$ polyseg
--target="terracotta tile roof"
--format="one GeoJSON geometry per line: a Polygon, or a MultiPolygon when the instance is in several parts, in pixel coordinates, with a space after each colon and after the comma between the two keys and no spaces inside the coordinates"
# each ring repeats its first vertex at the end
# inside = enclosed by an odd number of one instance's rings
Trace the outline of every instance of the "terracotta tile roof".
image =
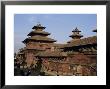
{"type": "Polygon", "coordinates": [[[74,37],[78,36],[79,37],[83,37],[83,35],[79,34],[73,34],[68,37],[74,37]]]}
{"type": "Polygon", "coordinates": [[[35,50],[40,51],[44,51],[46,49],[40,48],[26,48],[26,50],[35,50]]]}
{"type": "Polygon", "coordinates": [[[36,54],[36,57],[66,57],[68,55],[66,53],[58,51],[51,51],[47,52],[40,52],[36,54]]]}
{"type": "Polygon", "coordinates": [[[58,44],[55,43],[51,45],[58,48],[61,48],[65,46],[67,44],[58,44]]]}
{"type": "Polygon", "coordinates": [[[40,24],[38,24],[31,29],[37,29],[42,28],[40,29],[45,29],[47,27],[44,27],[40,24]]]}
{"type": "Polygon", "coordinates": [[[22,42],[25,42],[29,40],[37,41],[41,41],[52,42],[56,42],[56,40],[43,36],[33,36],[28,38],[27,38],[22,42]]]}
{"type": "Polygon", "coordinates": [[[75,40],[69,42],[71,43],[68,43],[65,47],[80,46],[81,45],[93,44],[97,44],[97,37],[95,36],[91,37],[75,40]]]}
{"type": "Polygon", "coordinates": [[[36,34],[40,35],[38,34],[43,35],[50,35],[50,33],[44,31],[40,31],[34,30],[35,31],[31,31],[28,35],[29,36],[34,35],[38,35],[36,34]]]}

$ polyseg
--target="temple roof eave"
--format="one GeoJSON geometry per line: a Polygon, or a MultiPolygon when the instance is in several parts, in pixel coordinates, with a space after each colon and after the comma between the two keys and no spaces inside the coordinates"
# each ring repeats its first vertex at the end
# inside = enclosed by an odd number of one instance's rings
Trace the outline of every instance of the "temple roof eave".
{"type": "Polygon", "coordinates": [[[52,57],[50,58],[55,57],[67,57],[67,54],[66,53],[57,51],[58,52],[52,51],[54,52],[41,52],[36,54],[36,57],[52,57]]]}
{"type": "Polygon", "coordinates": [[[45,35],[47,36],[51,34],[52,33],[50,33],[43,31],[32,31],[26,36],[32,36],[33,34],[38,35],[36,34],[45,35]]]}
{"type": "Polygon", "coordinates": [[[74,32],[80,32],[82,31],[76,30],[71,31],[74,32]]]}
{"type": "Polygon", "coordinates": [[[78,34],[80,35],[73,35],[75,34],[68,36],[70,37],[83,37],[83,35],[78,34]]]}
{"type": "Polygon", "coordinates": [[[35,48],[26,48],[26,50],[30,50],[41,51],[45,51],[45,49],[35,48]]]}
{"type": "Polygon", "coordinates": [[[97,44],[97,37],[95,36],[91,37],[75,40],[73,41],[69,41],[67,45],[66,44],[65,48],[70,47],[78,46],[91,44],[97,44]]]}
{"type": "Polygon", "coordinates": [[[46,27],[41,26],[37,27],[39,26],[35,26],[31,29],[45,29],[46,27]]]}
{"type": "Polygon", "coordinates": [[[37,41],[41,42],[39,41],[44,42],[56,42],[56,40],[50,38],[49,40],[39,39],[33,39],[27,38],[23,41],[21,42],[26,43],[29,41],[32,41],[39,42],[37,41]]]}

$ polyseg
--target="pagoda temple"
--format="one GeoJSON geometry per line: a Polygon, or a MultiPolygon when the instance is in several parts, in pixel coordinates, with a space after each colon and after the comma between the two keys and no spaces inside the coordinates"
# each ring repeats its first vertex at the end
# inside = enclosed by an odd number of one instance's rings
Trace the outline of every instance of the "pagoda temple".
{"type": "Polygon", "coordinates": [[[80,34],[78,33],[82,31],[79,31],[77,28],[71,32],[75,33],[69,37],[75,38],[73,40],[69,41],[63,49],[65,53],[66,51],[68,58],[68,59],[71,63],[70,67],[71,69],[72,70],[76,68],[76,72],[73,72],[77,75],[96,75],[97,70],[96,72],[97,65],[96,67],[97,59],[97,37],[95,36],[85,38],[81,39],[79,38],[84,37],[80,34]]]}
{"type": "Polygon", "coordinates": [[[72,40],[66,43],[71,43],[72,41],[80,39],[80,38],[84,36],[79,33],[82,31],[78,30],[77,26],[72,32],[74,33],[68,37],[71,37],[72,39],[72,40]]]}
{"type": "Polygon", "coordinates": [[[50,45],[51,44],[57,41],[55,40],[50,38],[47,36],[51,34],[43,30],[47,27],[45,27],[40,24],[38,24],[32,28],[34,30],[32,31],[27,35],[29,37],[27,38],[22,42],[26,45],[26,51],[25,56],[26,54],[26,60],[27,66],[30,66],[34,60],[36,58],[34,56],[37,52],[46,50],[46,47],[47,49],[50,45]]]}
{"type": "MultiPolygon", "coordinates": [[[[57,41],[53,39],[48,37],[51,34],[43,30],[47,27],[45,27],[40,24],[38,24],[32,28],[33,30],[27,35],[28,37],[23,42],[26,46],[25,48],[21,49],[20,50],[16,56],[15,66],[17,63],[17,67],[19,63],[20,69],[29,69],[32,71],[31,75],[40,75],[42,72],[45,77],[45,75],[54,76],[92,76],[96,76],[97,74],[97,36],[93,36],[85,38],[81,38],[84,36],[80,34],[81,31],[76,27],[72,32],[74,33],[68,37],[70,37],[73,39],[69,41],[65,44],[61,44],[55,43],[57,41]],[[34,69],[34,71],[31,70],[33,67],[34,69]]],[[[96,29],[92,31],[97,33],[97,29],[96,29]]]]}
{"type": "MultiPolygon", "coordinates": [[[[84,36],[78,33],[82,31],[79,31],[76,27],[76,29],[72,31],[74,33],[68,37],[72,37],[74,39],[68,43],[68,44],[60,46],[58,49],[62,49],[64,50],[55,51],[57,50],[51,51],[52,50],[43,52],[37,54],[36,57],[37,59],[41,59],[42,61],[42,71],[46,73],[48,75],[65,75],[63,76],[67,75],[84,76],[96,75],[96,53],[97,55],[96,51],[97,47],[96,49],[97,43],[96,36],[80,39],[80,38],[84,36]]],[[[53,47],[55,46],[54,44],[53,47]]]]}

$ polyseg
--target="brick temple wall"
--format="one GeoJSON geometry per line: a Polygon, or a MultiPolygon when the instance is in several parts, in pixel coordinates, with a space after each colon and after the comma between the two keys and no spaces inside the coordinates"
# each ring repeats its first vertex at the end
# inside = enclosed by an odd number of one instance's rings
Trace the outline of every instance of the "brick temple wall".
{"type": "MultiPolygon", "coordinates": [[[[26,60],[28,68],[31,64],[32,64],[34,59],[35,59],[35,54],[38,52],[34,51],[34,49],[41,50],[47,50],[47,48],[51,47],[51,45],[47,44],[38,43],[32,42],[30,42],[26,44],[26,48],[30,50],[27,50],[26,55],[26,60]]],[[[48,49],[49,52],[51,50],[49,49],[48,49]]]]}
{"type": "Polygon", "coordinates": [[[29,50],[26,54],[26,59],[27,67],[30,67],[33,62],[34,58],[34,54],[30,51],[29,53],[29,50]]]}
{"type": "Polygon", "coordinates": [[[51,61],[47,59],[44,58],[43,61],[42,65],[44,66],[44,71],[50,72],[55,74],[56,75],[72,75],[83,76],[81,75],[85,76],[96,75],[96,72],[98,71],[93,71],[90,67],[91,64],[96,63],[96,57],[94,57],[94,60],[92,56],[91,58],[89,54],[89,58],[87,55],[80,54],[76,54],[78,55],[74,55],[70,57],[65,58],[67,59],[61,59],[63,60],[59,61],[53,59],[53,61],[51,58],[51,61]]]}

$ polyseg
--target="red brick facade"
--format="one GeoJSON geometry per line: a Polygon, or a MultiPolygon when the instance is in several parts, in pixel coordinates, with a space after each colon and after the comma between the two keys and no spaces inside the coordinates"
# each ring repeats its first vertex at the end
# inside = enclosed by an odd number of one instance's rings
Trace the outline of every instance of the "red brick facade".
{"type": "MultiPolygon", "coordinates": [[[[69,37],[71,37],[74,39],[70,41],[66,44],[59,44],[53,43],[56,41],[52,39],[47,37],[51,33],[44,32],[45,27],[44,27],[39,24],[38,25],[33,27],[36,30],[27,34],[31,36],[30,38],[27,38],[23,41],[26,45],[25,49],[24,47],[23,55],[25,55],[25,62],[26,62],[25,66],[28,68],[35,68],[39,65],[41,65],[41,72],[45,72],[45,75],[62,75],[69,76],[67,75],[78,76],[96,76],[97,74],[97,37],[95,36],[89,38],[79,39],[83,36],[78,33],[82,31],[79,31],[77,28],[72,32],[76,34],[74,34],[69,37]],[[36,66],[31,66],[34,65],[36,66]],[[43,40],[42,38],[43,36],[43,40]],[[77,40],[74,40],[75,39],[77,40]],[[40,61],[42,62],[39,62],[40,61]]],[[[22,53],[22,52],[18,52],[21,53],[22,53]]]]}

